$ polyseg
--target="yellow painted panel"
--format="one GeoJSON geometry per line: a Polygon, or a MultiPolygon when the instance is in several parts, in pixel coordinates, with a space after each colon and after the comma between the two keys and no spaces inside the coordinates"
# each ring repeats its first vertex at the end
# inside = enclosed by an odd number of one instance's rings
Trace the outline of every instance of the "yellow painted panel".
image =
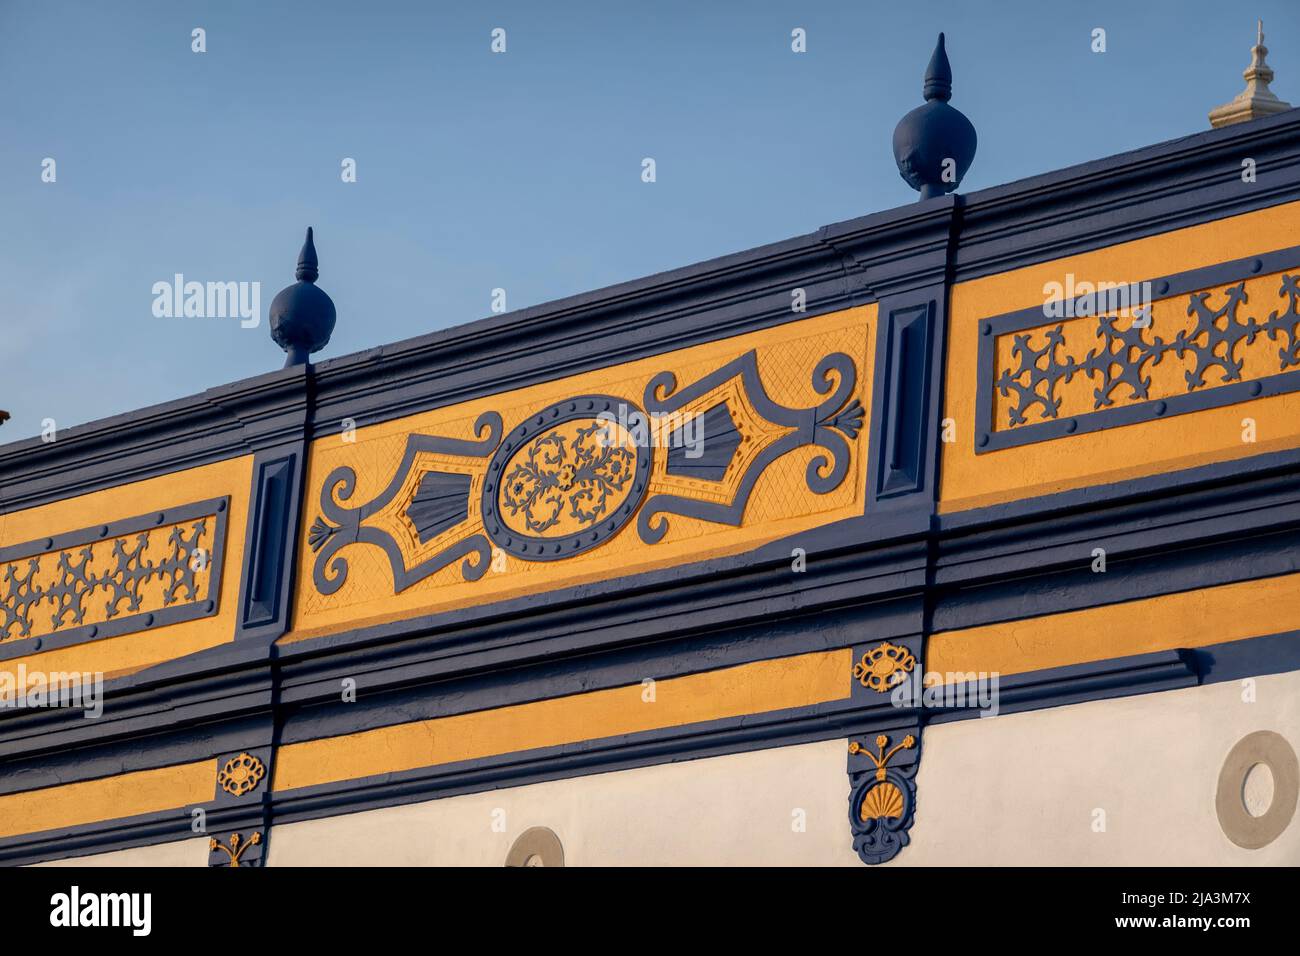
{"type": "Polygon", "coordinates": [[[211,760],[195,762],[0,796],[0,837],[44,831],[190,806],[211,801],[215,794],[215,763],[211,760]]]}
{"type": "MultiPolygon", "coordinates": [[[[244,456],[107,489],[0,516],[0,548],[101,524],[107,524],[212,498],[228,496],[221,582],[204,582],[204,598],[217,601],[217,612],[210,616],[41,652],[0,662],[0,672],[14,675],[20,663],[28,670],[102,672],[106,677],[119,676],[233,640],[251,479],[252,456],[244,456]]],[[[103,590],[87,601],[87,625],[102,618],[103,590]]],[[[142,605],[144,611],[160,605],[161,584],[154,582],[146,596],[158,599],[142,605]]],[[[166,535],[149,543],[150,555],[157,559],[166,543],[166,535]]],[[[41,628],[34,629],[32,636],[48,633],[49,602],[37,606],[47,616],[41,628]]],[[[14,633],[7,640],[20,639],[14,633]]]]}
{"type": "MultiPolygon", "coordinates": [[[[1201,341],[1200,311],[1210,316],[1234,303],[1239,323],[1252,319],[1262,327],[1271,312],[1285,314],[1289,300],[1287,277],[1295,273],[1294,269],[1204,287],[1204,296],[1174,295],[1150,304],[1149,329],[1141,333],[1141,340],[1160,350],[1159,357],[1142,365],[1141,376],[1146,382],[1144,391],[1135,390],[1129,382],[1115,379],[1105,393],[1108,408],[1118,408],[1187,394],[1189,374],[1203,393],[1223,384],[1223,367],[1198,368],[1199,354],[1193,349],[1180,350],[1180,343],[1201,341]],[[1193,301],[1200,309],[1188,308],[1193,301]]],[[[1029,355],[1017,354],[1018,338],[1023,340],[1028,354],[1040,353],[1048,344],[1048,335],[1054,331],[1060,334],[1055,356],[1059,364],[1086,365],[1088,355],[1096,355],[1098,360],[1132,349],[1130,344],[1107,344],[1098,335],[1099,318],[1091,316],[1045,319],[1035,327],[997,335],[995,382],[1006,376],[1023,387],[1030,384],[1029,355]]],[[[1288,340],[1275,329],[1274,337],[1262,331],[1251,340],[1245,337],[1235,344],[1233,354],[1240,363],[1240,381],[1250,381],[1281,372],[1278,351],[1288,340]]],[[[1054,385],[1053,395],[1060,402],[1055,416],[1062,419],[1093,413],[1102,377],[1080,371],[1054,385]]],[[[1016,389],[1008,390],[993,389],[994,432],[1012,432],[1028,424],[1048,420],[1038,405],[1027,409],[1026,422],[1013,425],[1012,412],[1020,402],[1016,389]]],[[[1118,308],[1114,329],[1122,334],[1131,330],[1133,316],[1118,308]]],[[[1224,359],[1222,345],[1215,354],[1224,359]]],[[[1221,329],[1224,319],[1215,320],[1221,329]]],[[[1039,357],[1038,368],[1046,361],[1039,357]]]]}
{"type": "Polygon", "coordinates": [[[277,754],[272,788],[278,791],[570,743],[846,699],[851,689],[851,648],[759,662],[656,682],[654,701],[646,702],[641,684],[484,711],[427,720],[283,746],[277,754]]]}
{"type": "MultiPolygon", "coordinates": [[[[944,415],[956,423],[956,442],[943,444],[940,511],[953,512],[1300,446],[1300,393],[1285,394],[1146,422],[976,454],[974,445],[980,321],[1045,303],[1044,287],[1074,274],[1074,283],[1135,282],[1293,246],[1300,231],[1300,203],[1291,203],[955,285],[951,293],[944,415]],[[1243,441],[1243,417],[1255,422],[1255,442],[1243,441]]],[[[1178,393],[1184,363],[1170,357],[1143,370],[1152,377],[1152,397],[1178,393]]],[[[1091,407],[1095,381],[1081,375],[1061,387],[1062,417],[1091,407]]],[[[1278,294],[1279,275],[1249,280],[1247,288],[1262,320],[1269,310],[1285,307],[1278,294]]],[[[1156,305],[1152,329],[1170,341],[1188,321],[1173,311],[1177,303],[1186,309],[1186,295],[1156,305]]],[[[1238,349],[1238,356],[1275,359],[1279,341],[1262,336],[1238,349]]],[[[1084,333],[1068,322],[1066,332],[1079,350],[1088,348],[1084,333]]],[[[999,342],[1001,367],[1006,367],[1013,338],[999,342]]],[[[1117,405],[1128,403],[1123,386],[1113,394],[1117,405]]],[[[1217,308],[1224,296],[1215,293],[1208,303],[1217,308]]],[[[1207,381],[1217,384],[1213,368],[1207,381]]]]}
{"type": "MultiPolygon", "coordinates": [[[[480,399],[404,418],[318,439],[311,447],[293,629],[284,642],[415,615],[531,594],[745,551],[779,538],[863,513],[876,306],[869,305],[480,399]],[[649,544],[638,535],[636,515],[589,550],[560,559],[532,560],[496,549],[489,569],[474,581],[466,565],[483,566],[477,555],[460,559],[400,589],[386,553],[378,544],[320,536],[330,525],[322,494],[338,507],[351,510],[378,497],[400,471],[411,434],[469,442],[482,441],[487,433],[475,427],[481,415],[500,414],[507,437],[523,423],[536,423],[547,408],[580,396],[603,395],[642,409],[646,385],[668,371],[675,376],[674,396],[752,351],[761,388],[772,401],[791,409],[814,409],[850,383],[836,371],[818,380],[819,362],[836,353],[851,361],[852,382],[843,407],[851,412],[856,401],[860,426],[845,438],[848,473],[834,488],[819,494],[809,488],[807,470],[814,461],[829,474],[827,450],[809,444],[788,451],[763,468],[755,462],[770,446],[795,432],[793,427],[768,421],[739,375],[720,382],[680,410],[701,415],[725,402],[741,439],[720,481],[668,473],[664,447],[655,447],[642,505],[657,495],[673,495],[724,506],[735,500],[752,468],[758,475],[739,526],[675,514],[664,515],[668,529],[662,540],[649,544]],[[342,584],[332,593],[322,593],[314,582],[314,567],[329,571],[345,560],[342,584]],[[328,475],[355,472],[355,485],[345,500],[328,475]]],[[[404,569],[414,568],[447,550],[483,538],[486,521],[481,500],[491,457],[420,451],[393,496],[364,519],[363,529],[373,529],[400,549],[404,569]],[[430,472],[449,474],[451,488],[468,487],[468,513],[431,537],[421,534],[408,510],[430,472]]],[[[607,517],[629,498],[625,487],[607,500],[568,498],[571,476],[560,478],[564,495],[542,500],[556,522],[541,537],[551,538],[583,529],[577,510],[605,507],[607,517]]],[[[576,455],[580,428],[557,422],[548,453],[576,455]]],[[[526,519],[504,499],[523,486],[500,480],[502,523],[518,532],[526,519]]],[[[532,440],[510,458],[503,477],[539,448],[532,440]]],[[[605,523],[603,518],[585,526],[588,531],[605,523]]]]}
{"type": "Polygon", "coordinates": [[[926,671],[939,674],[981,672],[1007,675],[1185,647],[1192,648],[1300,629],[1300,573],[1219,586],[1052,615],[935,634],[929,639],[926,656],[926,671]]]}

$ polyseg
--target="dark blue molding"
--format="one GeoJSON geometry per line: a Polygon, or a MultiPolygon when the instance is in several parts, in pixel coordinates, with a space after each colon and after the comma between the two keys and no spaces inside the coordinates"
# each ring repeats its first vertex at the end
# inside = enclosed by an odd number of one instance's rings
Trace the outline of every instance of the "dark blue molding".
{"type": "MultiPolygon", "coordinates": [[[[859,740],[883,732],[897,737],[924,724],[959,719],[980,719],[973,708],[938,710],[873,706],[865,709],[849,702],[731,718],[374,776],[273,794],[269,806],[270,820],[275,825],[488,790],[684,760],[840,738],[859,740]]],[[[1187,650],[1165,651],[1002,678],[1000,713],[1010,713],[1160,691],[1300,669],[1300,631],[1187,650]]],[[[0,864],[18,864],[192,838],[190,807],[179,810],[0,839],[0,864]]],[[[262,809],[254,805],[226,807],[214,803],[205,805],[211,833],[258,825],[262,809]]]]}
{"type": "Polygon", "coordinates": [[[1194,664],[1200,684],[1208,684],[1239,680],[1300,670],[1300,629],[1269,636],[1212,645],[1192,649],[1188,654],[1194,664]]]}
{"type": "MultiPolygon", "coordinates": [[[[588,667],[600,666],[589,656],[642,647],[671,657],[675,645],[690,662],[690,648],[773,627],[793,628],[780,653],[799,652],[798,621],[821,632],[830,616],[861,613],[864,632],[891,639],[923,628],[916,607],[929,575],[926,543],[886,548],[871,542],[872,517],[805,532],[751,553],[547,594],[380,625],[277,648],[284,705],[294,707],[335,696],[340,676],[356,676],[367,690],[450,678],[487,669],[508,668],[525,684],[532,667],[586,656],[588,667]],[[796,545],[808,553],[808,572],[791,574],[790,555],[796,545]]],[[[1294,568],[1297,490],[1292,471],[1182,492],[1167,479],[1146,501],[1086,510],[1075,504],[1024,522],[985,529],[982,524],[943,540],[934,565],[933,627],[948,630],[1287,572],[1294,568]],[[1090,574],[1091,545],[1099,540],[1107,547],[1111,569],[1104,575],[1090,574]]],[[[148,672],[188,680],[227,652],[216,649],[148,672]]],[[[94,739],[92,727],[111,723],[75,720],[78,741],[94,739]]],[[[536,696],[566,692],[565,677],[558,685],[539,680],[536,696]]],[[[126,691],[144,676],[117,681],[126,691]]],[[[342,718],[330,731],[347,732],[342,718]]],[[[0,718],[0,731],[17,726],[0,718]]]]}
{"type": "Polygon", "coordinates": [[[274,665],[258,641],[219,647],[105,683],[105,714],[93,722],[67,710],[0,711],[0,759],[6,762],[0,793],[13,778],[17,790],[209,757],[214,750],[248,745],[249,735],[266,734],[249,715],[279,714],[286,742],[639,682],[647,674],[666,677],[849,644],[862,630],[892,638],[920,628],[919,596],[891,594],[904,582],[921,585],[916,549],[888,549],[868,555],[822,551],[816,535],[800,539],[810,550],[809,572],[791,575],[789,548],[770,557],[783,570],[768,596],[758,601],[749,584],[771,575],[739,564],[727,571],[716,565],[712,588],[668,613],[662,589],[625,595],[618,615],[560,605],[547,613],[521,598],[510,613],[492,614],[492,607],[465,610],[475,625],[455,636],[419,620],[287,646],[274,665]],[[362,692],[356,704],[339,705],[339,680],[354,677],[362,692]],[[118,743],[148,736],[147,749],[118,743]],[[816,647],[809,647],[808,624],[816,626],[816,647]],[[75,747],[78,759],[63,759],[75,747]]]}
{"type": "MultiPolygon", "coordinates": [[[[997,340],[1007,334],[1072,321],[1046,316],[1042,305],[982,320],[980,326],[977,381],[975,449],[977,454],[1188,413],[1300,390],[1300,367],[1276,374],[1227,383],[1208,382],[1201,388],[1184,394],[1149,399],[1117,407],[1100,408],[1084,414],[1017,425],[998,430],[999,423],[994,420],[997,340]]],[[[1145,280],[1153,291],[1153,303],[1199,291],[1300,267],[1300,245],[1197,269],[1145,280]]],[[[1067,313],[1075,315],[1086,297],[1082,296],[1070,301],[1067,313]]]]}
{"type": "MultiPolygon", "coordinates": [[[[750,554],[593,586],[586,606],[565,595],[541,596],[376,627],[287,646],[278,666],[287,742],[634,682],[646,675],[669,676],[812,649],[853,643],[857,632],[898,642],[923,628],[920,603],[927,575],[925,547],[862,550],[869,519],[818,529],[750,554]],[[356,706],[332,708],[341,676],[355,676],[366,692],[356,706]],[[808,573],[790,574],[790,549],[795,543],[808,549],[808,573]],[[680,578],[685,569],[700,572],[698,581],[680,578]],[[674,594],[663,589],[676,580],[685,588],[674,594]]],[[[1115,503],[1104,509],[1063,508],[1027,524],[985,528],[949,538],[937,557],[934,627],[952,629],[1279,573],[1294,568],[1297,485],[1293,472],[1260,473],[1262,477],[1179,492],[1171,486],[1154,489],[1149,502],[1115,503]],[[1099,539],[1108,549],[1111,571],[1092,576],[1089,545],[1099,539]]],[[[5,789],[28,789],[90,776],[204,757],[205,737],[195,735],[192,743],[168,743],[162,732],[201,713],[234,720],[245,700],[266,702],[270,689],[241,691],[237,667],[268,666],[255,656],[241,663],[220,648],[108,684],[110,707],[99,722],[60,712],[0,715],[0,758],[6,759],[5,789]],[[164,697],[154,714],[129,703],[135,688],[168,675],[197,700],[200,688],[212,683],[211,703],[197,706],[180,697],[164,697]],[[150,735],[150,750],[120,748],[100,761],[85,750],[126,732],[150,735]],[[71,745],[80,747],[80,759],[62,768],[55,754],[71,745]]]]}
{"type": "MultiPolygon", "coordinates": [[[[229,498],[222,497],[171,508],[105,524],[0,548],[0,564],[15,563],[55,551],[69,551],[108,540],[124,538],[153,530],[164,525],[178,524],[212,517],[212,535],[208,568],[208,598],[175,603],[158,609],[116,617],[96,624],[77,626],[32,638],[11,639],[0,644],[0,660],[7,660],[96,640],[212,616],[218,612],[226,539],[226,526],[229,498]]],[[[52,599],[44,598],[37,604],[44,604],[52,599]]]]}
{"type": "Polygon", "coordinates": [[[202,393],[94,422],[59,429],[56,440],[46,443],[37,437],[0,446],[0,512],[15,511],[256,452],[302,437],[309,405],[309,370],[301,365],[210,389],[202,393]]]}
{"type": "Polygon", "coordinates": [[[104,681],[103,712],[99,719],[86,719],[81,708],[0,708],[0,757],[6,772],[0,776],[0,792],[7,792],[11,780],[23,779],[32,786],[13,785],[15,789],[27,789],[210,757],[228,748],[261,744],[270,739],[270,716],[274,710],[275,682],[267,645],[252,641],[227,644],[134,674],[104,681]]]}
{"type": "MultiPolygon", "coordinates": [[[[699,647],[706,660],[735,636],[738,648],[779,624],[784,642],[772,657],[809,648],[808,637],[799,642],[800,621],[820,635],[834,618],[858,614],[864,632],[891,639],[923,629],[919,603],[928,575],[926,542],[884,548],[870,537],[879,515],[812,530],[750,553],[569,590],[371,627],[276,648],[289,735],[321,733],[348,733],[347,717],[320,711],[302,722],[292,710],[336,697],[340,676],[356,676],[368,692],[497,669],[511,672],[509,701],[516,702],[582,689],[573,660],[600,669],[591,655],[643,651],[668,659],[681,651],[686,668],[697,666],[689,648],[699,647]],[[794,546],[807,550],[808,572],[792,575],[789,557],[794,546]]],[[[943,630],[1102,603],[1286,570],[1288,525],[1293,527],[1294,471],[1258,471],[1253,483],[1221,483],[1184,492],[1166,476],[1147,501],[1087,511],[1075,505],[985,531],[981,522],[950,538],[938,554],[935,620],[943,630]],[[1080,546],[1108,527],[1121,545],[1107,541],[1114,572],[1069,583],[1091,556],[1080,546]],[[1237,537],[1199,579],[1184,569],[1200,538],[1218,542],[1231,530],[1237,537]],[[1146,543],[1160,546],[1142,551],[1126,572],[1124,548],[1146,543]],[[1054,583],[1045,572],[1060,572],[1054,583]]],[[[90,745],[128,725],[107,717],[133,713],[131,700],[152,682],[194,683],[197,696],[215,669],[270,666],[257,656],[238,658],[219,648],[108,684],[111,705],[105,720],[87,721],[56,712],[0,715],[0,754],[48,756],[60,746],[90,745]]],[[[178,716],[199,710],[167,702],[152,720],[142,712],[129,724],[162,748],[157,732],[178,716]]],[[[231,691],[227,703],[216,697],[203,712],[235,719],[243,700],[260,700],[259,694],[231,691]]],[[[358,726],[393,722],[382,704],[372,713],[357,705],[358,726]]],[[[476,699],[443,686],[447,699],[492,705],[491,691],[476,699]]],[[[394,713],[410,713],[421,692],[414,690],[394,713]]],[[[640,679],[633,662],[623,676],[640,679]]],[[[228,686],[239,687],[239,675],[232,671],[228,686]]],[[[718,656],[718,665],[743,660],[718,656]]]]}
{"type": "Polygon", "coordinates": [[[1300,199],[1300,110],[1292,110],[1267,118],[1206,131],[965,195],[961,239],[955,254],[953,281],[961,282],[1257,210],[1300,199]],[[1256,182],[1242,183],[1242,160],[1248,157],[1256,161],[1256,182]]]}
{"type": "Polygon", "coordinates": [[[1167,486],[1146,500],[1089,508],[1082,506],[999,526],[977,525],[968,532],[939,540],[933,571],[936,600],[932,629],[950,630],[1074,610],[1300,571],[1300,484],[1290,472],[1174,493],[1167,486]],[[1106,550],[1106,572],[1092,572],[1093,549],[1106,550]]]}
{"type": "MultiPolygon", "coordinates": [[[[998,715],[1009,714],[1092,701],[1185,688],[1211,682],[1198,678],[1197,653],[1183,648],[999,677],[998,698],[998,715]]],[[[967,706],[926,710],[928,722],[935,723],[961,719],[984,719],[977,708],[967,706]]],[[[967,700],[973,699],[974,688],[967,684],[963,688],[967,700]]],[[[1279,654],[1279,661],[1289,663],[1292,653],[1279,654]]],[[[1253,638],[1235,643],[1243,645],[1268,638],[1253,638]]],[[[1234,648],[1223,652],[1234,656],[1238,651],[1234,648]]],[[[1228,649],[1232,645],[1218,645],[1228,649]]]]}

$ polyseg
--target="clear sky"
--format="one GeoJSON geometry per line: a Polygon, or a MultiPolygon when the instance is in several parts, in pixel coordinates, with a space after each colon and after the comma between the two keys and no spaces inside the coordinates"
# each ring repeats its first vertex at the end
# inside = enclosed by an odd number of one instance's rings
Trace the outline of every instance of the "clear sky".
{"type": "Polygon", "coordinates": [[[1300,105],[1300,4],[1295,0],[1180,0],[952,2],[876,0],[449,3],[384,0],[157,0],[0,0],[0,405],[14,416],[0,431],[3,442],[38,434],[46,417],[64,428],[280,367],[284,355],[269,339],[264,315],[275,292],[290,282],[305,226],[314,225],[323,287],[338,305],[338,328],[319,360],[480,318],[501,286],[511,310],[815,230],[820,225],[915,201],[891,160],[890,139],[896,121],[921,101],[921,78],[939,29],[947,32],[956,105],[977,127],[980,146],[963,193],[1207,129],[1207,111],[1241,91],[1257,16],[1263,17],[1278,96],[1300,105]],[[197,281],[261,282],[261,323],[246,329],[235,319],[155,318],[152,286],[178,273],[197,281]],[[506,53],[491,53],[491,30],[506,30],[506,53]],[[1106,29],[1106,53],[1091,52],[1091,30],[1106,29]],[[807,30],[807,53],[790,50],[794,28],[807,30]],[[356,159],[357,182],[342,182],[343,158],[356,159]],[[640,180],[645,157],[656,159],[656,183],[640,180]],[[207,53],[191,52],[195,27],[205,29],[207,53]],[[57,182],[41,182],[45,158],[56,160],[57,182]]]}

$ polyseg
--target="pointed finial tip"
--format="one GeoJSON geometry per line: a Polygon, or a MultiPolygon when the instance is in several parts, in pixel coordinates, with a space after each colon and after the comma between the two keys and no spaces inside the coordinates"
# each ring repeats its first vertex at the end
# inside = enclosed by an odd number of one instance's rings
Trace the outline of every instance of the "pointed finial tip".
{"type": "Polygon", "coordinates": [[[951,98],[952,77],[951,68],[946,53],[944,32],[940,32],[935,48],[926,70],[923,89],[923,96],[926,101],[937,99],[946,101],[951,98]]]}
{"type": "Polygon", "coordinates": [[[319,275],[317,254],[314,245],[313,227],[309,226],[306,233],[305,241],[300,253],[295,274],[295,278],[301,281],[315,282],[319,275]]]}

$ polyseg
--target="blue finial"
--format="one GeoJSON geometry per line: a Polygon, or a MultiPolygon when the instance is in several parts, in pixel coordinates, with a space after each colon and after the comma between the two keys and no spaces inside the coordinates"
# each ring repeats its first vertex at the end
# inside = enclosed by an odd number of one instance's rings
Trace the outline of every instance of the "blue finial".
{"type": "Polygon", "coordinates": [[[336,322],[336,310],[331,298],[314,284],[320,274],[312,227],[308,227],[305,241],[300,253],[295,274],[298,281],[277,294],[270,307],[269,324],[272,338],[287,354],[285,367],[307,364],[311,353],[318,351],[328,343],[336,322]]]}
{"type": "Polygon", "coordinates": [[[897,125],[893,135],[893,151],[901,175],[910,186],[919,191],[921,200],[934,198],[955,190],[969,168],[976,152],[977,138],[974,127],[962,113],[948,104],[952,91],[952,73],[946,52],[945,35],[941,32],[926,70],[923,88],[924,104],[908,113],[897,125]]]}

